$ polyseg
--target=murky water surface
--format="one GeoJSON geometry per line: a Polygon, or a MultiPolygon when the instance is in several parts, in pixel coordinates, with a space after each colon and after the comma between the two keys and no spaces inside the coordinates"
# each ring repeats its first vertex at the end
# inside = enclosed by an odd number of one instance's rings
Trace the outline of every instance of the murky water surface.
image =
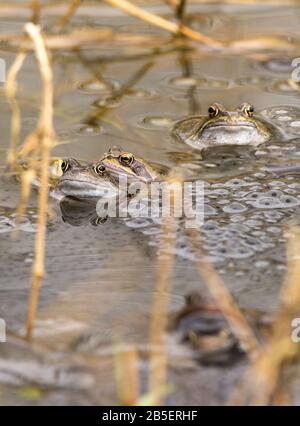
{"type": "MultiPolygon", "coordinates": [[[[54,149],[53,155],[91,160],[100,157],[111,145],[118,145],[147,159],[182,171],[190,179],[202,179],[205,183],[205,221],[200,239],[209,256],[230,290],[241,306],[271,312],[276,308],[278,293],[286,268],[284,228],[288,223],[297,223],[300,210],[300,121],[299,90],[289,84],[292,70],[291,63],[297,53],[283,51],[232,55],[199,51],[195,48],[179,48],[172,41],[157,45],[154,41],[148,45],[130,44],[97,46],[80,52],[60,51],[53,54],[55,82],[55,126],[62,143],[54,149]],[[231,109],[243,102],[250,102],[264,119],[281,131],[270,143],[257,147],[221,147],[206,150],[202,161],[198,153],[172,137],[170,131],[175,121],[191,114],[205,115],[212,102],[220,102],[231,109]]],[[[3,385],[1,399],[3,403],[62,404],[114,403],[116,399],[112,356],[115,337],[125,342],[138,344],[143,359],[147,359],[148,331],[155,286],[157,248],[161,231],[159,222],[143,219],[110,219],[104,223],[96,220],[94,206],[85,203],[51,200],[52,214],[48,223],[46,269],[35,335],[38,347],[31,350],[14,340],[0,347],[0,381],[3,385]],[[99,356],[97,366],[92,359],[99,356]]],[[[0,197],[0,317],[5,319],[9,330],[22,333],[27,310],[37,214],[37,199],[34,193],[22,219],[19,238],[12,238],[16,223],[15,209],[19,195],[19,184],[5,174],[5,160],[10,138],[10,111],[1,90],[0,105],[1,144],[0,151],[1,178],[0,197]]],[[[192,7],[191,26],[220,40],[268,34],[298,34],[300,10],[296,8],[266,7],[192,7]]],[[[169,404],[188,404],[223,403],[244,366],[242,362],[226,368],[206,367],[195,364],[189,352],[171,347],[170,380],[176,390],[169,398],[169,404]]],[[[184,231],[179,227],[175,252],[176,256],[170,310],[178,309],[184,302],[184,295],[196,289],[205,290],[192,262],[198,255],[189,248],[184,231]]],[[[22,137],[37,124],[40,84],[33,55],[29,55],[20,77],[19,100],[22,111],[22,137]]],[[[160,35],[161,31],[104,7],[104,14],[81,10],[73,25],[112,26],[120,32],[160,35]]],[[[20,31],[23,18],[0,20],[0,30],[4,32],[20,31]]],[[[15,53],[3,48],[0,53],[9,66],[15,53]]],[[[168,14],[169,8],[158,8],[159,13],[168,14]]],[[[56,16],[50,16],[43,24],[48,25],[56,16]]]]}

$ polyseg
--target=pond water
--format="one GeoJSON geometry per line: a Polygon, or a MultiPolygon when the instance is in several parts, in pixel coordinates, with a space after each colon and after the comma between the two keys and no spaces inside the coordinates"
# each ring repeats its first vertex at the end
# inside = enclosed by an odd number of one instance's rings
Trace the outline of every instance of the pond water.
{"type": "MultiPolygon", "coordinates": [[[[231,54],[200,49],[192,43],[183,44],[168,38],[162,43],[157,41],[164,32],[104,6],[82,8],[72,22],[73,27],[88,26],[111,26],[120,33],[153,34],[151,43],[106,44],[78,51],[57,51],[53,53],[55,88],[55,127],[62,143],[53,150],[53,155],[88,160],[99,158],[111,146],[118,145],[146,159],[181,171],[190,178],[205,181],[205,221],[202,231],[202,243],[214,265],[240,306],[272,312],[276,309],[279,290],[286,270],[284,229],[288,223],[297,223],[300,209],[300,187],[298,166],[300,161],[300,120],[299,91],[288,82],[294,69],[291,64],[297,52],[284,50],[231,54]],[[271,143],[255,147],[219,147],[205,152],[202,161],[198,152],[170,136],[174,122],[189,115],[205,115],[212,102],[219,102],[231,109],[244,102],[250,102],[261,116],[282,131],[271,143]]],[[[147,346],[157,270],[157,250],[160,234],[159,224],[147,221],[109,219],[95,227],[94,209],[86,205],[51,200],[51,214],[47,226],[46,276],[43,282],[35,334],[39,347],[31,350],[13,340],[6,349],[0,348],[1,404],[103,404],[116,402],[113,352],[116,339],[140,347],[142,376],[146,374],[147,346]],[[25,387],[33,383],[36,387],[34,392],[25,387]]],[[[27,313],[37,214],[37,195],[33,194],[24,215],[18,240],[12,237],[15,226],[15,211],[19,196],[19,184],[5,173],[6,152],[10,141],[10,110],[2,90],[0,94],[1,129],[0,164],[1,168],[0,205],[0,315],[11,332],[23,333],[27,313]]],[[[191,5],[190,25],[217,39],[227,40],[274,34],[299,35],[300,9],[293,7],[255,6],[201,6],[191,5]]],[[[243,362],[225,368],[200,366],[192,362],[189,353],[182,355],[179,349],[171,356],[168,380],[176,389],[168,398],[168,404],[223,404],[245,366],[243,362]]],[[[179,229],[175,252],[176,257],[170,296],[170,310],[174,311],[184,305],[184,296],[194,290],[206,291],[193,262],[196,255],[189,249],[183,232],[179,229]]],[[[20,75],[18,98],[22,111],[22,138],[35,127],[39,108],[40,84],[34,56],[30,54],[20,75]]],[[[6,17],[0,20],[0,32],[19,32],[25,19],[21,14],[13,19],[6,17]]],[[[0,55],[9,67],[15,56],[14,50],[0,45],[0,55]]],[[[43,25],[47,26],[56,19],[54,8],[44,19],[43,25]]],[[[151,7],[152,11],[168,16],[170,9],[166,7],[151,7]]]]}

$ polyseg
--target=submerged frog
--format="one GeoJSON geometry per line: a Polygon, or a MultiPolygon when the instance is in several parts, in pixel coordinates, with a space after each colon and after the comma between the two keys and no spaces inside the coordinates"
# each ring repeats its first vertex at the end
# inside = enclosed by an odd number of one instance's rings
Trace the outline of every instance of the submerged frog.
{"type": "Polygon", "coordinates": [[[275,129],[262,119],[254,115],[254,107],[247,103],[243,103],[233,111],[227,111],[221,104],[215,103],[208,108],[208,117],[196,116],[184,119],[176,123],[173,129],[173,134],[182,141],[195,148],[201,150],[208,147],[219,145],[248,145],[257,146],[270,140],[274,133],[275,129]]]}

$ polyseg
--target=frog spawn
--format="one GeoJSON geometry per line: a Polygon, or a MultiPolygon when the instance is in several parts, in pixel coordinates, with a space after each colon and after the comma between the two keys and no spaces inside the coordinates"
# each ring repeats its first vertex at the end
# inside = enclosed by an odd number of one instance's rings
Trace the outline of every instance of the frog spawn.
{"type": "Polygon", "coordinates": [[[296,107],[292,106],[276,106],[274,107],[267,108],[259,113],[267,120],[273,123],[274,125],[279,127],[287,138],[299,137],[300,119],[300,109],[296,107]]]}
{"type": "Polygon", "coordinates": [[[27,210],[24,215],[20,217],[19,223],[17,223],[17,216],[14,209],[1,208],[0,213],[0,234],[4,233],[8,233],[13,231],[17,229],[24,232],[29,232],[31,233],[36,231],[36,227],[35,223],[37,218],[35,210],[27,210]]]}
{"type": "MultiPolygon", "coordinates": [[[[229,180],[221,183],[206,184],[204,199],[204,223],[198,236],[199,241],[212,262],[221,263],[230,260],[242,260],[260,254],[268,254],[270,250],[275,249],[280,241],[284,242],[282,235],[282,224],[295,215],[295,210],[300,204],[300,185],[295,177],[290,176],[286,179],[279,181],[271,178],[262,180],[265,175],[261,173],[260,180],[255,176],[229,180]]],[[[133,217],[125,220],[127,226],[138,230],[149,237],[149,245],[158,247],[160,242],[162,218],[133,217]]],[[[194,260],[198,257],[197,250],[192,249],[186,236],[184,219],[180,219],[177,231],[176,246],[172,249],[174,254],[187,259],[194,260]]]]}

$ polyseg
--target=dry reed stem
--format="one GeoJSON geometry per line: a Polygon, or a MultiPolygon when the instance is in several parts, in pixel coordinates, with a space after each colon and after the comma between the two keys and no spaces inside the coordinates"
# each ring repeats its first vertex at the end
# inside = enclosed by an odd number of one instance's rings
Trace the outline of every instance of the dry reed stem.
{"type": "MultiPolygon", "coordinates": [[[[40,170],[40,182],[38,208],[38,218],[37,231],[35,243],[35,257],[32,276],[32,282],[27,321],[27,333],[26,337],[30,340],[32,337],[39,296],[41,281],[44,275],[45,238],[46,230],[48,196],[49,162],[51,149],[55,135],[53,127],[53,82],[52,71],[45,43],[41,34],[40,28],[31,23],[25,24],[25,30],[34,43],[37,60],[43,84],[43,89],[42,106],[37,128],[34,133],[39,143],[41,157],[40,170]]],[[[33,142],[31,137],[28,142],[33,142]]]]}
{"type": "Polygon", "coordinates": [[[182,35],[193,40],[214,48],[220,48],[224,45],[222,43],[200,33],[184,25],[179,25],[154,14],[148,12],[126,0],[104,0],[108,3],[114,6],[119,8],[130,15],[163,29],[176,35],[182,35]]]}
{"type": "Polygon", "coordinates": [[[17,56],[15,60],[9,70],[7,75],[7,79],[5,87],[5,92],[12,111],[11,130],[11,142],[10,147],[8,151],[7,161],[10,166],[15,170],[17,166],[17,147],[19,142],[21,125],[21,116],[20,109],[18,103],[16,99],[17,85],[17,77],[20,70],[26,57],[26,51],[20,51],[17,56]]]}
{"type": "Polygon", "coordinates": [[[176,0],[163,0],[163,2],[174,8],[175,6],[175,9],[178,5],[178,1],[176,0]]]}
{"type": "Polygon", "coordinates": [[[254,363],[249,367],[240,384],[229,400],[229,404],[242,405],[246,404],[255,405],[267,405],[280,400],[281,387],[278,387],[281,376],[283,366],[287,363],[295,359],[299,351],[298,344],[293,342],[291,336],[292,329],[291,322],[295,317],[299,316],[300,306],[300,259],[299,255],[300,251],[300,227],[291,227],[286,234],[288,239],[287,248],[287,272],[285,280],[282,287],[281,296],[281,304],[274,318],[272,326],[272,334],[263,351],[254,363]]]}
{"type": "Polygon", "coordinates": [[[58,25],[57,25],[60,30],[61,30],[65,27],[76,12],[81,2],[81,0],[71,0],[71,4],[69,5],[68,9],[65,14],[59,21],[58,25]]]}
{"type": "MultiPolygon", "coordinates": [[[[78,29],[73,31],[68,34],[52,35],[48,35],[44,37],[48,49],[58,50],[61,49],[72,49],[79,48],[85,45],[91,45],[97,43],[101,41],[109,41],[113,40],[113,33],[110,28],[92,29],[86,29],[78,29]]],[[[21,35],[11,34],[0,34],[0,41],[10,43],[12,46],[17,45],[18,48],[21,44],[24,49],[30,50],[34,50],[34,43],[30,40],[21,35]]],[[[122,36],[116,36],[116,40],[122,42],[122,36]]],[[[136,37],[132,37],[135,43],[137,41],[136,37]]]]}
{"type": "Polygon", "coordinates": [[[32,17],[31,20],[34,24],[38,24],[40,19],[40,15],[41,9],[40,1],[38,0],[31,0],[32,17]]]}
{"type": "Polygon", "coordinates": [[[140,393],[139,384],[139,361],[138,354],[136,349],[133,345],[129,348],[127,347],[125,351],[120,348],[115,353],[115,375],[118,397],[119,402],[121,405],[132,406],[137,405],[139,398],[140,393]]]}
{"type": "Polygon", "coordinates": [[[249,38],[238,40],[234,40],[228,43],[227,47],[229,51],[233,53],[237,53],[249,51],[253,51],[255,52],[267,50],[286,50],[290,51],[292,50],[299,49],[300,45],[298,41],[290,42],[286,37],[278,36],[264,36],[249,38]]]}
{"type": "MultiPolygon", "coordinates": [[[[172,270],[174,259],[174,248],[176,241],[177,222],[172,211],[174,208],[174,201],[178,195],[178,184],[182,185],[182,181],[177,177],[170,177],[167,181],[169,185],[175,185],[174,191],[171,191],[170,198],[171,214],[167,217],[163,219],[161,230],[161,239],[160,243],[157,267],[157,274],[154,295],[153,308],[151,317],[149,341],[150,345],[149,385],[149,394],[154,394],[163,389],[166,389],[167,373],[167,352],[165,346],[165,336],[167,320],[172,270]],[[159,352],[155,348],[162,348],[159,352]]],[[[161,395],[161,399],[157,401],[157,404],[163,404],[163,395],[161,395]]]]}
{"type": "Polygon", "coordinates": [[[232,331],[239,341],[241,346],[247,354],[250,360],[255,360],[260,351],[260,346],[250,326],[222,280],[210,262],[206,259],[201,246],[196,243],[199,238],[199,230],[190,228],[186,230],[191,246],[196,250],[198,258],[195,261],[199,273],[213,298],[225,317],[232,331]]]}

